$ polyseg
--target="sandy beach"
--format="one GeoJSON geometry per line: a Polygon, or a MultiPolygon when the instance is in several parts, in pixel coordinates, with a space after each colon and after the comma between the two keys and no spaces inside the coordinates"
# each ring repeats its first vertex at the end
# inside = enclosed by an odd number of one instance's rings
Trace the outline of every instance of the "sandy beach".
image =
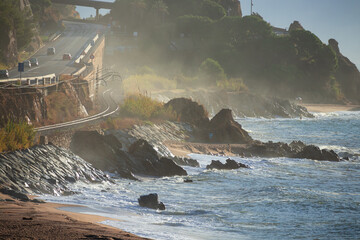
{"type": "Polygon", "coordinates": [[[300,104],[301,106],[306,107],[309,112],[317,112],[324,113],[340,111],[351,111],[360,110],[360,105],[349,105],[331,104],[307,104],[303,103],[305,104],[300,104]]]}
{"type": "Polygon", "coordinates": [[[136,240],[145,239],[124,231],[97,223],[109,219],[104,217],[86,214],[81,214],[59,210],[60,207],[69,207],[69,205],[50,203],[44,203],[24,202],[16,200],[6,195],[0,194],[0,198],[6,201],[0,201],[0,239],[55,239],[59,240],[78,239],[107,239],[136,240]]]}

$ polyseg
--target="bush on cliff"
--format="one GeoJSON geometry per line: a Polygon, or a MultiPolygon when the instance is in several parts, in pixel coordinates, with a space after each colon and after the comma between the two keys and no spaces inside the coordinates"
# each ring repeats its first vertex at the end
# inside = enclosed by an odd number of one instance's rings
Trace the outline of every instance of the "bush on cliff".
{"type": "Polygon", "coordinates": [[[226,79],[226,74],[225,76],[224,70],[218,62],[213,59],[209,58],[206,59],[206,60],[202,62],[199,68],[199,75],[201,80],[205,83],[209,85],[216,85],[217,82],[226,79]]]}
{"type": "Polygon", "coordinates": [[[134,94],[126,97],[124,101],[123,105],[121,105],[121,112],[125,115],[129,117],[134,117],[139,118],[145,120],[153,119],[172,120],[176,120],[176,115],[171,108],[164,108],[164,104],[162,102],[152,99],[148,96],[141,94],[134,94]]]}
{"type": "Polygon", "coordinates": [[[18,123],[14,123],[13,121],[8,121],[5,127],[1,129],[0,130],[0,152],[11,151],[13,151],[19,149],[28,148],[32,146],[35,135],[34,127],[22,121],[18,123]]]}

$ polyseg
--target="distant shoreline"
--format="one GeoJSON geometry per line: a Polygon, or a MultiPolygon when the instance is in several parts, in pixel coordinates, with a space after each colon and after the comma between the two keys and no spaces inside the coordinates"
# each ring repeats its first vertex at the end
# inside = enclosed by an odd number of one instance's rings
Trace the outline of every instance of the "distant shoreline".
{"type": "Polygon", "coordinates": [[[360,105],[349,105],[331,104],[307,104],[303,103],[305,104],[298,104],[306,108],[310,112],[314,112],[325,113],[341,111],[360,111],[360,105]]]}

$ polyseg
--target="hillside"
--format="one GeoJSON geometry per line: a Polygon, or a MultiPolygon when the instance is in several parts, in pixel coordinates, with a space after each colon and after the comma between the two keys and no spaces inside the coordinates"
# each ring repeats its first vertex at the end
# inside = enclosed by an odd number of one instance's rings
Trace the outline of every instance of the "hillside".
{"type": "Polygon", "coordinates": [[[75,10],[75,6],[59,5],[52,4],[50,0],[2,0],[0,3],[0,24],[2,32],[0,39],[0,68],[13,67],[18,61],[22,61],[31,55],[31,54],[42,46],[42,39],[46,40],[49,35],[57,31],[61,30],[62,26],[60,20],[63,18],[71,16],[74,17],[78,17],[78,14],[75,10]]]}
{"type": "Polygon", "coordinates": [[[360,79],[358,69],[346,57],[342,56],[336,44],[325,44],[313,33],[303,28],[299,22],[295,21],[289,27],[289,31],[272,26],[258,14],[242,17],[241,8],[238,1],[214,0],[203,0],[185,1],[186,5],[173,0],[153,1],[155,2],[136,1],[140,4],[133,4],[125,0],[116,0],[116,6],[111,12],[111,16],[114,21],[113,32],[125,33],[140,32],[135,51],[113,53],[112,62],[119,62],[119,68],[126,70],[133,70],[143,66],[148,66],[161,75],[175,80],[186,79],[177,86],[188,87],[224,87],[228,90],[237,90],[239,85],[244,84],[251,92],[291,99],[299,97],[308,102],[346,103],[351,102],[360,103],[359,91],[360,79]]]}

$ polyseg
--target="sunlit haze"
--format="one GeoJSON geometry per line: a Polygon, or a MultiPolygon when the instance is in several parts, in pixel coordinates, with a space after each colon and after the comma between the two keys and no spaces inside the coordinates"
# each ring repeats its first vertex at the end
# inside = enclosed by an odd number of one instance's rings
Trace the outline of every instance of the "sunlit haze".
{"type": "MultiPolygon", "coordinates": [[[[253,0],[253,12],[257,12],[267,21],[272,25],[277,27],[286,28],[295,20],[299,21],[305,29],[315,33],[326,45],[330,38],[336,39],[339,43],[340,50],[344,56],[348,57],[359,69],[360,62],[360,0],[297,0],[253,0]]],[[[95,15],[95,9],[84,7],[78,7],[76,8],[82,18],[95,15]]],[[[249,15],[251,10],[250,6],[251,0],[240,0],[243,15],[249,15]]],[[[109,10],[100,10],[100,14],[105,14],[109,10]]],[[[112,2],[115,0],[101,0],[104,1],[112,2]]]]}

